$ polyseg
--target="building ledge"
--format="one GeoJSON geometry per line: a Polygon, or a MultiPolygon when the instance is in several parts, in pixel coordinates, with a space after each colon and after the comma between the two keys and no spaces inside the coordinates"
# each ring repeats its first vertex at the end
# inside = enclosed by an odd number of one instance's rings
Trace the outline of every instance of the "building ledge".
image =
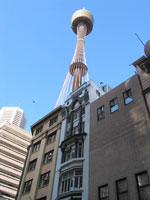
{"type": "Polygon", "coordinates": [[[83,163],[85,159],[84,158],[84,157],[80,158],[75,158],[70,160],[66,162],[61,164],[60,169],[61,173],[63,171],[64,173],[65,170],[69,170],[71,168],[75,168],[83,166],[83,163]]]}
{"type": "Polygon", "coordinates": [[[76,134],[66,139],[61,143],[59,147],[62,149],[66,147],[65,146],[76,140],[81,139],[85,139],[85,138],[87,134],[88,133],[83,132],[85,133],[76,134]]]}
{"type": "Polygon", "coordinates": [[[73,196],[81,196],[83,191],[81,188],[80,190],[76,190],[67,192],[63,194],[58,195],[56,199],[57,200],[61,200],[62,199],[63,200],[64,198],[71,197],[71,200],[73,196]]]}

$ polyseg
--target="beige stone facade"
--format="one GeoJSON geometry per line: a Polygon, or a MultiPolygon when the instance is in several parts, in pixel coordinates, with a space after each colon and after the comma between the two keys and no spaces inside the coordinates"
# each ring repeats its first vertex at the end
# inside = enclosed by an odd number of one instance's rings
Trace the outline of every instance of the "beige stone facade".
{"type": "Polygon", "coordinates": [[[0,199],[3,198],[9,200],[14,200],[17,192],[17,190],[21,176],[27,152],[27,148],[31,142],[32,136],[31,134],[27,132],[23,129],[18,127],[18,126],[11,124],[7,122],[4,122],[0,127],[0,199]]]}
{"type": "Polygon", "coordinates": [[[60,106],[45,116],[37,122],[31,126],[33,137],[32,143],[29,149],[28,153],[27,162],[26,162],[24,170],[23,175],[17,197],[18,200],[24,200],[31,199],[33,200],[38,199],[43,200],[45,199],[50,200],[51,198],[53,186],[53,182],[55,174],[55,168],[57,159],[57,155],[59,142],[62,117],[61,110],[62,112],[62,107],[60,106]]]}

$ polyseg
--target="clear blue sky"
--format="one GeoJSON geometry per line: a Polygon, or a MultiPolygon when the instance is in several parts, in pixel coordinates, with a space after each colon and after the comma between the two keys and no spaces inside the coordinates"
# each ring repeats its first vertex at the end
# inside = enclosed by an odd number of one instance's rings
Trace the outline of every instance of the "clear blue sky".
{"type": "Polygon", "coordinates": [[[0,89],[1,93],[0,98],[0,108],[4,106],[20,106],[25,112],[28,123],[25,130],[30,131],[30,126],[53,109],[57,100],[60,91],[72,59],[76,44],[76,36],[71,29],[71,16],[75,11],[84,7],[92,12],[95,21],[92,33],[86,37],[86,58],[89,71],[89,76],[98,86],[101,81],[108,84],[113,88],[133,75],[135,70],[133,66],[128,66],[144,54],[143,46],[138,40],[135,35],[136,32],[142,39],[144,43],[150,39],[150,19],[149,21],[150,0],[60,0],[0,0],[0,89]]]}

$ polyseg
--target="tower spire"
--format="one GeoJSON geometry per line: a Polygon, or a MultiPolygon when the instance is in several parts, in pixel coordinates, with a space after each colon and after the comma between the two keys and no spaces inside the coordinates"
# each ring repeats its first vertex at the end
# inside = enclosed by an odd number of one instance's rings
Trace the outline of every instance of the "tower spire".
{"type": "Polygon", "coordinates": [[[86,62],[85,53],[85,45],[84,47],[85,41],[85,36],[89,34],[92,31],[93,25],[94,20],[92,15],[89,11],[84,8],[82,9],[77,11],[73,14],[71,22],[72,24],[72,29],[77,36],[77,42],[76,47],[72,61],[70,66],[65,80],[61,91],[59,97],[55,106],[56,107],[61,104],[63,104],[70,92],[75,90],[83,83],[89,80],[88,74],[88,70],[86,62]]]}

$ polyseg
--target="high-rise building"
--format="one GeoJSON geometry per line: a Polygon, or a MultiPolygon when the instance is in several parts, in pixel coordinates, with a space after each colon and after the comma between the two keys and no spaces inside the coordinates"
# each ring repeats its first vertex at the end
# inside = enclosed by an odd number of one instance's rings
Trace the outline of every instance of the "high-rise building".
{"type": "Polygon", "coordinates": [[[20,180],[24,164],[26,158],[28,145],[30,144],[32,137],[32,135],[21,128],[17,126],[6,121],[7,122],[3,122],[0,126],[0,199],[13,200],[15,199],[20,180]]]}
{"type": "Polygon", "coordinates": [[[42,200],[51,199],[53,187],[53,182],[55,174],[56,163],[57,159],[57,155],[60,135],[60,131],[62,118],[62,106],[58,107],[31,126],[33,137],[32,143],[28,149],[28,155],[27,160],[25,164],[23,174],[18,192],[17,199],[24,200],[32,199],[33,200],[42,200]]]}
{"type": "Polygon", "coordinates": [[[15,124],[16,126],[20,126],[19,127],[24,129],[26,124],[26,118],[23,110],[18,107],[3,107],[0,111],[0,126],[3,122],[7,121],[12,124],[15,124]]]}

